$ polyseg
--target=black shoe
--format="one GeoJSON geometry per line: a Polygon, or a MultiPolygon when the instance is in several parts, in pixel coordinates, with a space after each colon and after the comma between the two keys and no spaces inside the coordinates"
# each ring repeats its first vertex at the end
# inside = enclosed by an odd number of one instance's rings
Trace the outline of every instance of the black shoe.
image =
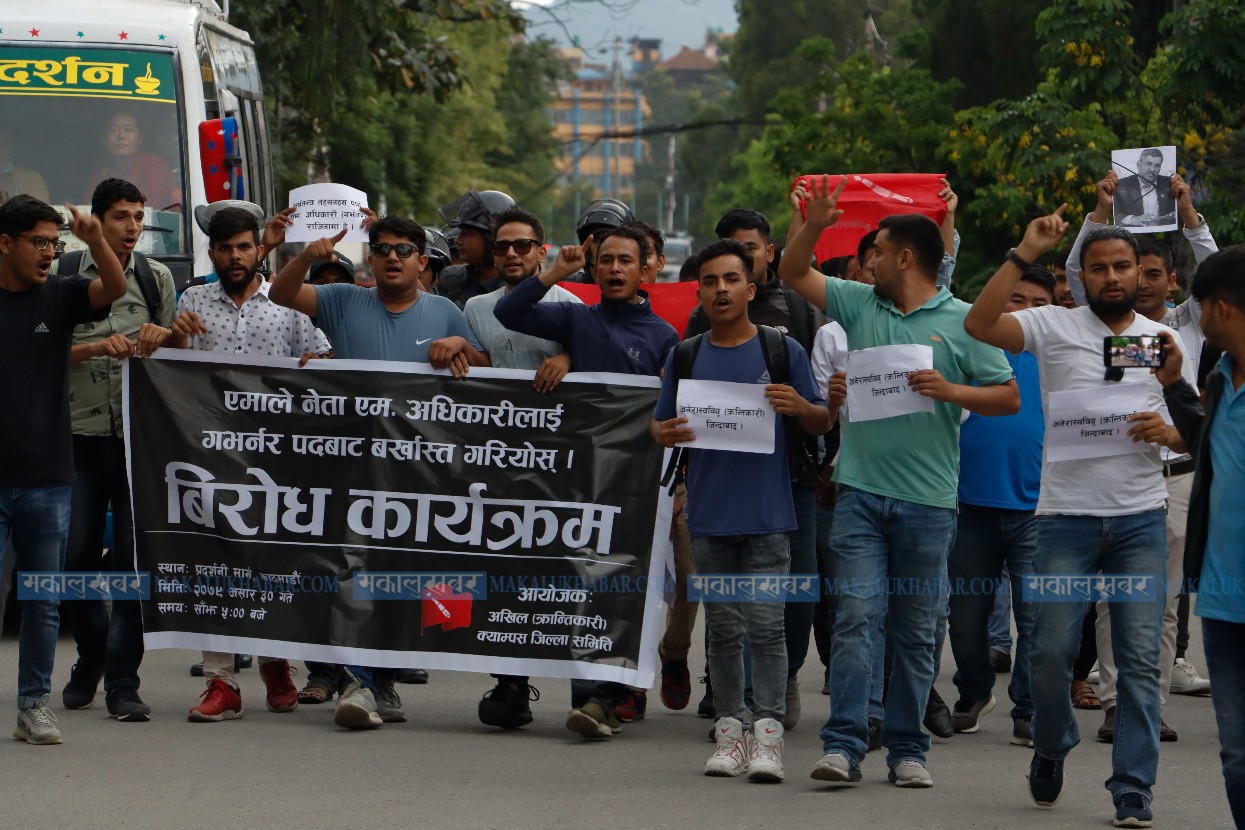
{"type": "Polygon", "coordinates": [[[705,693],[698,705],[697,712],[699,717],[715,719],[715,712],[711,682],[709,676],[706,675],[700,679],[705,686],[705,693]]]}
{"type": "Polygon", "coordinates": [[[1138,793],[1124,793],[1116,804],[1116,812],[1112,822],[1114,827],[1139,828],[1151,828],[1153,816],[1145,797],[1138,793]]]}
{"type": "Polygon", "coordinates": [[[1011,672],[1012,668],[1012,656],[1010,651],[999,648],[991,647],[989,650],[989,657],[996,674],[1007,674],[1011,672]]]}
{"type": "Polygon", "coordinates": [[[1011,744],[1020,746],[1033,747],[1031,724],[1031,718],[1027,717],[1018,717],[1013,719],[1013,733],[1011,739],[1011,744]]]}
{"type": "Polygon", "coordinates": [[[1029,776],[1029,785],[1031,796],[1038,806],[1049,807],[1057,803],[1061,795],[1064,779],[1064,761],[1045,758],[1035,752],[1031,764],[1029,776]]]}
{"type": "Polygon", "coordinates": [[[65,709],[74,710],[80,710],[92,708],[98,685],[102,677],[102,673],[96,674],[81,669],[80,664],[75,664],[71,670],[71,676],[63,690],[62,701],[65,709]]]}
{"type": "Polygon", "coordinates": [[[120,688],[108,693],[105,700],[109,716],[121,722],[146,722],[150,720],[150,707],[142,701],[136,689],[126,688],[120,688]]]}
{"type": "Polygon", "coordinates": [[[483,724],[508,729],[515,729],[531,723],[533,719],[532,713],[528,704],[528,700],[539,700],[540,692],[526,684],[517,684],[507,681],[499,681],[497,685],[485,695],[479,704],[478,711],[479,719],[483,724]]]}
{"type": "Polygon", "coordinates": [[[253,655],[241,655],[235,654],[234,659],[234,669],[235,673],[243,669],[251,668],[253,664],[253,655]]]}
{"type": "Polygon", "coordinates": [[[396,679],[398,683],[413,685],[419,685],[428,684],[429,676],[427,669],[418,668],[413,669],[399,669],[396,679]]]}
{"type": "Polygon", "coordinates": [[[191,665],[189,672],[192,677],[204,677],[204,665],[203,661],[200,661],[191,665]]]}
{"type": "Polygon", "coordinates": [[[1115,707],[1112,706],[1105,709],[1104,717],[1104,721],[1097,732],[1096,738],[1098,742],[1105,743],[1113,743],[1114,733],[1115,707]]]}
{"type": "Polygon", "coordinates": [[[995,707],[996,701],[992,694],[987,700],[969,701],[962,700],[958,701],[951,716],[953,726],[955,733],[975,733],[979,730],[981,719],[995,707]]]}
{"type": "Polygon", "coordinates": [[[956,734],[950,710],[936,690],[932,686],[924,715],[923,724],[932,735],[942,738],[949,738],[956,734]]]}
{"type": "Polygon", "coordinates": [[[1160,719],[1160,742],[1174,742],[1178,740],[1178,735],[1175,730],[1160,719]]]}
{"type": "Polygon", "coordinates": [[[884,724],[883,720],[874,718],[868,718],[868,751],[871,752],[882,748],[881,739],[884,724]]]}

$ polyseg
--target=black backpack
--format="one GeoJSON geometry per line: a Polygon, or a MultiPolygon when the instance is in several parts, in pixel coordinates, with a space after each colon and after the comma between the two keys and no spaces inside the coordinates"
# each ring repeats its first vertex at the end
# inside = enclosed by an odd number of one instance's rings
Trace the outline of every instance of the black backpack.
{"type": "MultiPolygon", "coordinates": [[[[784,424],[791,477],[793,481],[800,481],[816,471],[816,437],[807,435],[793,418],[785,417],[784,424]]],[[[784,384],[789,382],[789,352],[786,336],[773,327],[758,324],[758,335],[767,372],[772,384],[784,384]]],[[[693,366],[706,334],[702,333],[681,341],[675,348],[673,366],[677,396],[678,380],[691,379],[693,366]]],[[[680,448],[673,456],[661,480],[661,486],[673,486],[678,471],[687,464],[687,448],[680,448]]]]}
{"type": "MultiPolygon", "coordinates": [[[[147,259],[142,253],[133,252],[135,276],[145,303],[149,312],[151,322],[161,326],[162,312],[162,300],[155,276],[147,259]]],[[[58,276],[72,276],[80,273],[83,256],[82,250],[61,254],[58,260],[58,276]]]]}

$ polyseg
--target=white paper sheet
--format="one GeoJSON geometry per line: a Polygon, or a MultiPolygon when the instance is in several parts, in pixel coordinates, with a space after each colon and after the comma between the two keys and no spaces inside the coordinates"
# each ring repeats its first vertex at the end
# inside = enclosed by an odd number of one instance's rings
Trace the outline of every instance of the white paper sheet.
{"type": "Polygon", "coordinates": [[[701,449],[759,453],[773,453],[775,448],[774,426],[777,415],[765,396],[766,385],[696,380],[679,380],[677,403],[678,416],[689,418],[687,426],[695,432],[695,440],[681,446],[701,449]]]}
{"type": "Polygon", "coordinates": [[[876,347],[849,352],[847,378],[848,383],[847,404],[847,418],[853,423],[923,412],[931,414],[934,410],[934,401],[911,390],[907,375],[914,371],[933,368],[933,352],[931,347],[923,345],[903,344],[876,347]]]}
{"type": "Polygon", "coordinates": [[[1122,383],[1102,387],[1049,393],[1045,442],[1047,461],[1060,461],[1104,457],[1149,451],[1153,445],[1143,441],[1136,442],[1127,434],[1132,425],[1127,422],[1128,416],[1147,409],[1147,384],[1143,382],[1122,383]]]}
{"type": "Polygon", "coordinates": [[[345,225],[350,228],[343,241],[368,241],[367,233],[360,226],[365,217],[358,208],[368,207],[367,194],[350,186],[330,183],[308,184],[290,191],[288,204],[299,207],[292,217],[295,223],[287,229],[286,242],[309,242],[336,235],[345,225]]]}

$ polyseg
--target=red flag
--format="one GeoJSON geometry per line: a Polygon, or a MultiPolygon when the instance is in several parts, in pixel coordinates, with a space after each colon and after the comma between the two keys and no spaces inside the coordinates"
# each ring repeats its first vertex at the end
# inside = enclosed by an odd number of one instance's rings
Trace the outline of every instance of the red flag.
{"type": "Polygon", "coordinates": [[[438,584],[425,589],[422,604],[422,628],[440,626],[446,631],[471,626],[471,612],[473,599],[471,593],[455,593],[448,585],[438,584]]]}
{"type": "MultiPolygon", "coordinates": [[[[854,256],[861,238],[876,227],[881,219],[894,214],[919,213],[940,224],[946,215],[946,204],[937,196],[942,187],[940,180],[946,174],[847,174],[845,186],[836,206],[845,212],[836,223],[822,233],[815,247],[817,263],[840,256],[854,256]]],[[[798,184],[815,176],[805,174],[792,183],[792,190],[798,184]]],[[[831,189],[838,185],[838,174],[828,176],[831,189]]]]}
{"type": "MultiPolygon", "coordinates": [[[[697,283],[693,282],[645,283],[641,287],[648,295],[654,312],[673,326],[682,338],[691,311],[699,304],[696,295],[697,283]]],[[[563,282],[558,284],[577,296],[586,304],[594,304],[600,301],[600,287],[593,284],[563,282]]]]}

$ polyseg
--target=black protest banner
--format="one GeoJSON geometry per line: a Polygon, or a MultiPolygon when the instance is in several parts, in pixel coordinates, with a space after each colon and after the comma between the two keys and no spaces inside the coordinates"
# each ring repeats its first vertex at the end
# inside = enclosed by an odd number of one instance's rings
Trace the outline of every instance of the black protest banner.
{"type": "Polygon", "coordinates": [[[529,373],[476,369],[460,381],[417,364],[335,361],[247,360],[227,355],[191,352],[126,362],[125,421],[137,545],[137,571],[151,573],[151,597],[143,605],[147,646],[194,648],[376,666],[408,666],[608,680],[646,686],[652,682],[664,566],[669,554],[670,503],[660,492],[662,453],[647,432],[658,389],[654,379],[615,375],[570,375],[552,394],[536,394],[529,373]]]}

